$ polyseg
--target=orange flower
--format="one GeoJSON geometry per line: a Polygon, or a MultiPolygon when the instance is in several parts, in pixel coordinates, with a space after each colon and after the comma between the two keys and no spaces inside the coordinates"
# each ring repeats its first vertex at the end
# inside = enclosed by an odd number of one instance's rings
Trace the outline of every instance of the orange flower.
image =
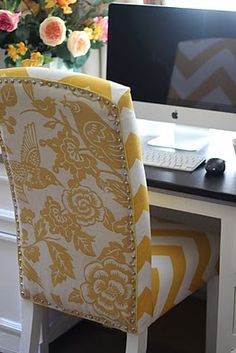
{"type": "Polygon", "coordinates": [[[64,14],[70,14],[72,13],[72,9],[68,6],[75,3],[76,3],[77,0],[46,0],[45,8],[49,9],[53,8],[57,6],[61,7],[63,10],[64,14]]]}
{"type": "Polygon", "coordinates": [[[40,37],[44,44],[54,47],[61,44],[66,38],[66,27],[64,22],[61,18],[54,16],[53,16],[46,18],[40,25],[39,29],[40,37]]]}
{"type": "Polygon", "coordinates": [[[68,14],[72,13],[72,11],[70,7],[68,6],[71,4],[77,3],[75,2],[78,0],[57,0],[57,4],[62,8],[64,13],[67,14],[68,14]]]}
{"type": "Polygon", "coordinates": [[[82,56],[86,54],[90,48],[90,40],[88,34],[84,31],[73,31],[69,36],[67,43],[67,47],[73,57],[77,57],[82,56]]]}

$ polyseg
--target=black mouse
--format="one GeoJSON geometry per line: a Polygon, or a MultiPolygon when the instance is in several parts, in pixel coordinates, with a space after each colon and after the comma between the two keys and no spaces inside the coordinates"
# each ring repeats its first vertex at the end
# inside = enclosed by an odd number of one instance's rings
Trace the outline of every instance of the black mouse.
{"type": "Polygon", "coordinates": [[[208,174],[215,175],[220,175],[224,173],[225,167],[225,161],[223,159],[219,158],[211,158],[208,160],[207,161],[205,165],[205,168],[208,174]]]}

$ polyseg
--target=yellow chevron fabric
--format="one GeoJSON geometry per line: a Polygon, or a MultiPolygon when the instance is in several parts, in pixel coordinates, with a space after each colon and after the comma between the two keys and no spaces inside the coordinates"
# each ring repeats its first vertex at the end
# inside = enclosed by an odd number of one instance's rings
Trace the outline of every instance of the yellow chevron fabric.
{"type": "Polygon", "coordinates": [[[199,287],[214,274],[219,252],[213,236],[169,223],[152,220],[153,232],[151,237],[148,195],[141,151],[129,88],[108,81],[84,75],[39,68],[16,68],[0,70],[0,99],[1,145],[12,191],[16,217],[21,292],[22,296],[42,305],[49,306],[80,317],[84,317],[127,332],[141,332],[157,318],[199,287]]]}
{"type": "Polygon", "coordinates": [[[235,57],[236,51],[236,42],[235,38],[208,38],[185,41],[178,44],[176,55],[175,64],[172,75],[168,97],[168,103],[173,104],[181,101],[184,105],[195,102],[196,106],[200,102],[204,103],[208,102],[213,104],[219,101],[223,104],[236,106],[235,91],[235,84],[234,79],[236,67],[235,57]]]}
{"type": "Polygon", "coordinates": [[[152,212],[152,269],[156,271],[153,275],[153,286],[157,287],[156,293],[153,293],[154,307],[153,319],[155,320],[195,291],[202,287],[208,280],[217,274],[216,270],[219,257],[219,234],[208,232],[206,233],[200,230],[196,230],[191,227],[171,221],[163,220],[156,217],[154,212],[152,212]]]}

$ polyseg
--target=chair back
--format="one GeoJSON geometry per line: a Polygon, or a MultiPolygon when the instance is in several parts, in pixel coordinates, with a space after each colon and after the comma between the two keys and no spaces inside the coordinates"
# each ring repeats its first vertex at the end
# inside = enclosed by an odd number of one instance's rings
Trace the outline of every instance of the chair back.
{"type": "Polygon", "coordinates": [[[135,333],[147,326],[152,314],[150,230],[148,198],[140,147],[129,88],[108,81],[84,75],[40,68],[14,69],[0,70],[0,100],[1,144],[4,161],[9,178],[15,210],[17,229],[17,239],[21,295],[37,304],[47,306],[129,332],[135,333]]]}

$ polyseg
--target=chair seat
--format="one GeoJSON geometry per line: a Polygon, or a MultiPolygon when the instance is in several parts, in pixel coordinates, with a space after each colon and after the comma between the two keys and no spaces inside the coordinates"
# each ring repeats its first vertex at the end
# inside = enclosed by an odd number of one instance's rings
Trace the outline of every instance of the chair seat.
{"type": "Polygon", "coordinates": [[[151,218],[152,230],[152,293],[154,306],[153,321],[155,320],[191,294],[202,287],[208,280],[217,274],[219,258],[219,235],[216,242],[217,234],[203,232],[182,224],[178,224],[174,222],[163,221],[156,218],[151,218]]]}

